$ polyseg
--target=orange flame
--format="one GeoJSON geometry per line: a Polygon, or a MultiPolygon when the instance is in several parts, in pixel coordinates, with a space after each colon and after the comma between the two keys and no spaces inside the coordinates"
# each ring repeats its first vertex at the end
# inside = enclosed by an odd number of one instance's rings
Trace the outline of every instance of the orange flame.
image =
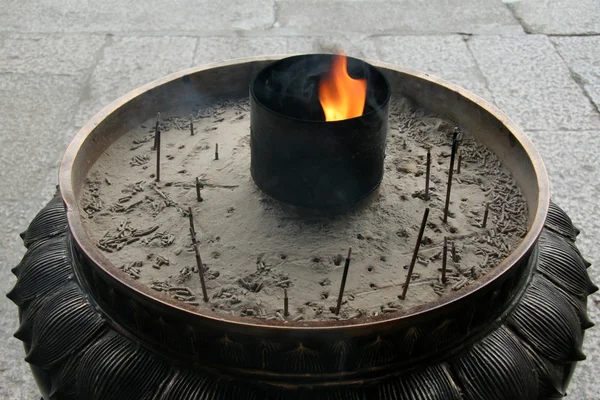
{"type": "Polygon", "coordinates": [[[331,70],[327,74],[321,81],[319,85],[319,99],[325,114],[326,121],[337,121],[357,117],[363,114],[366,99],[367,85],[366,79],[354,79],[349,76],[347,69],[347,58],[343,55],[336,55],[333,61],[331,70]]]}

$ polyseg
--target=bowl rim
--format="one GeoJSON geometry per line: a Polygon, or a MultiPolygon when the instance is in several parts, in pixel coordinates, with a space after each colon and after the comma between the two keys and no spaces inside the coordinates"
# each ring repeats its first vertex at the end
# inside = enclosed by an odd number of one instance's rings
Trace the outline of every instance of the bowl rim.
{"type": "Polygon", "coordinates": [[[230,316],[226,318],[222,315],[210,312],[200,312],[196,308],[177,301],[159,292],[154,291],[148,286],[132,279],[117,269],[95,245],[85,231],[75,192],[73,178],[73,168],[79,152],[86,140],[90,138],[98,125],[125,104],[153,89],[188,76],[215,69],[244,64],[271,62],[294,55],[286,54],[269,55],[241,58],[194,67],[170,74],[134,89],[106,106],[84,124],[67,147],[61,162],[59,172],[59,188],[66,208],[69,230],[77,247],[93,265],[137,298],[142,298],[148,302],[170,309],[187,317],[243,329],[272,329],[289,331],[342,330],[355,330],[372,329],[378,325],[393,323],[403,324],[408,321],[434,311],[440,311],[458,301],[476,294],[507,274],[516,263],[530,253],[543,229],[549,207],[550,195],[548,175],[541,157],[531,141],[524,133],[519,126],[495,106],[477,95],[455,84],[446,81],[428,73],[375,60],[364,60],[371,65],[416,78],[440,86],[473,103],[484,110],[501,123],[523,148],[530,160],[536,177],[539,190],[536,211],[526,235],[515,249],[495,267],[468,287],[469,290],[460,290],[446,295],[435,301],[422,304],[393,313],[348,320],[342,320],[283,322],[276,320],[265,320],[254,318],[230,316]]]}

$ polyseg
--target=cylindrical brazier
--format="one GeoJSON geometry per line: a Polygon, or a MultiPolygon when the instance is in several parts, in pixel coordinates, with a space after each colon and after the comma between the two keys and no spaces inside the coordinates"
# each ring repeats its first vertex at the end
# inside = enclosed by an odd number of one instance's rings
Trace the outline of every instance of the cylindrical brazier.
{"type": "Polygon", "coordinates": [[[529,209],[529,230],[512,253],[473,284],[436,301],[396,312],[340,321],[281,321],[218,315],[189,306],[137,282],[108,260],[86,233],[78,203],[87,173],[100,154],[133,126],[155,115],[156,109],[165,110],[204,102],[207,106],[224,97],[245,98],[251,77],[278,57],[249,59],[181,72],[139,88],[105,108],[82,128],[66,151],[60,171],[60,193],[36,216],[22,236],[28,253],[13,271],[18,281],[8,296],[19,308],[20,326],[15,336],[25,343],[26,361],[30,363],[44,399],[77,400],[179,400],[211,398],[227,400],[266,399],[440,399],[545,399],[563,397],[576,361],[584,359],[581,349],[583,331],[593,325],[586,315],[586,297],[597,289],[588,278],[587,263],[574,244],[578,233],[567,215],[549,200],[548,178],[538,153],[517,126],[493,106],[465,90],[428,75],[380,63],[374,63],[389,80],[394,93],[402,93],[425,109],[451,118],[501,159],[521,188],[529,209]]]}
{"type": "Polygon", "coordinates": [[[391,95],[389,83],[380,71],[362,60],[348,57],[347,72],[354,78],[367,80],[366,101],[362,116],[336,121],[327,121],[319,100],[319,85],[329,71],[336,55],[326,54],[310,54],[290,57],[277,61],[261,70],[252,81],[250,87],[251,121],[251,170],[253,179],[262,190],[278,200],[295,206],[330,211],[336,211],[353,206],[376,189],[382,178],[386,144],[389,101],[391,95]]]}

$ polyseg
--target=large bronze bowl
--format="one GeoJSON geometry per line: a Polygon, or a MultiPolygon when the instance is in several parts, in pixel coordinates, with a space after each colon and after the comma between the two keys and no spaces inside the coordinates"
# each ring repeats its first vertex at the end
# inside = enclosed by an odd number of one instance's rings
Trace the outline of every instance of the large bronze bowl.
{"type": "Polygon", "coordinates": [[[8,297],[18,306],[21,324],[15,336],[24,342],[26,355],[44,399],[121,400],[137,399],[168,400],[207,399],[233,400],[292,399],[364,400],[371,399],[541,399],[563,397],[576,362],[585,358],[581,350],[583,331],[593,325],[586,315],[586,297],[597,289],[588,278],[586,262],[574,244],[578,231],[563,211],[550,202],[548,180],[541,158],[529,140],[513,122],[489,103],[457,86],[420,72],[372,61],[385,73],[395,93],[402,93],[426,109],[454,120],[495,152],[512,173],[524,193],[530,213],[528,233],[517,248],[502,263],[471,286],[430,303],[401,312],[347,321],[289,323],[212,315],[172,300],[132,280],[102,255],[84,231],[77,201],[88,170],[113,141],[159,110],[170,110],[201,97],[207,104],[222,98],[248,97],[248,84],[254,73],[279,56],[239,60],[180,72],[143,86],[106,107],[82,128],[67,149],[60,169],[60,191],[36,217],[22,235],[27,251],[20,264],[12,270],[19,279],[8,297]]]}

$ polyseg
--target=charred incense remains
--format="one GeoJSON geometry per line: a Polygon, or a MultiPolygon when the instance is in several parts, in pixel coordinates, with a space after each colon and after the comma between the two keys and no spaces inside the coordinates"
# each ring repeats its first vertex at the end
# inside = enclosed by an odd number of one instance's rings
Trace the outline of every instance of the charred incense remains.
{"type": "Polygon", "coordinates": [[[204,269],[199,250],[197,241],[193,245],[194,249],[196,262],[200,279],[204,302],[208,302],[209,300],[207,292],[204,274],[204,269]]]}
{"type": "Polygon", "coordinates": [[[409,284],[411,280],[415,264],[419,250],[421,244],[429,213],[429,208],[427,207],[424,212],[423,217],[418,236],[413,253],[410,265],[407,273],[407,277],[404,285],[402,295],[398,296],[401,300],[405,299],[409,284]]]}
{"type": "Polygon", "coordinates": [[[430,180],[431,160],[431,152],[429,148],[428,148],[427,152],[426,167],[426,171],[425,192],[425,200],[428,201],[429,199],[429,184],[430,180]]]}
{"type": "Polygon", "coordinates": [[[219,160],[219,147],[218,143],[216,144],[215,145],[215,160],[219,160]]]}
{"type": "Polygon", "coordinates": [[[195,244],[197,240],[196,239],[196,234],[193,228],[190,225],[189,229],[190,237],[193,245],[194,244],[195,244]]]}
{"type": "Polygon", "coordinates": [[[447,259],[447,255],[448,249],[447,242],[447,238],[445,235],[444,240],[442,252],[442,273],[441,277],[443,285],[445,282],[446,284],[446,279],[447,259]]]}
{"type": "Polygon", "coordinates": [[[483,217],[482,223],[482,227],[486,229],[487,223],[489,212],[490,203],[488,202],[486,205],[483,217]]]}
{"type": "Polygon", "coordinates": [[[156,176],[155,178],[156,182],[160,182],[160,160],[161,140],[161,134],[160,130],[158,130],[155,135],[156,141],[156,176]]]}
{"type": "Polygon", "coordinates": [[[154,137],[154,144],[152,148],[152,150],[156,150],[157,146],[158,137],[160,130],[159,124],[160,122],[160,112],[157,113],[157,114],[155,126],[154,137]]]}
{"type": "Polygon", "coordinates": [[[344,268],[342,279],[338,296],[336,310],[335,315],[339,315],[340,310],[342,303],[343,296],[345,288],[351,257],[352,250],[351,246],[348,250],[347,259],[346,257],[344,268]]]}
{"type": "Polygon", "coordinates": [[[191,136],[194,136],[194,132],[193,117],[194,116],[190,115],[190,130],[191,136]]]}
{"type": "Polygon", "coordinates": [[[459,174],[461,173],[462,157],[462,151],[459,151],[458,155],[457,168],[457,174],[459,174]]]}
{"type": "Polygon", "coordinates": [[[188,216],[189,220],[190,230],[192,237],[193,242],[195,243],[196,239],[196,234],[193,216],[192,209],[190,206],[188,209],[188,216]]]}
{"type": "Polygon", "coordinates": [[[448,177],[447,190],[446,194],[446,198],[444,210],[443,222],[447,224],[447,219],[449,210],[450,198],[451,194],[452,180],[454,164],[458,143],[458,132],[459,131],[455,130],[453,136],[452,147],[448,177]]]}
{"type": "Polygon", "coordinates": [[[286,318],[289,314],[288,305],[289,307],[289,302],[288,297],[287,288],[284,288],[284,315],[286,318]]]}

